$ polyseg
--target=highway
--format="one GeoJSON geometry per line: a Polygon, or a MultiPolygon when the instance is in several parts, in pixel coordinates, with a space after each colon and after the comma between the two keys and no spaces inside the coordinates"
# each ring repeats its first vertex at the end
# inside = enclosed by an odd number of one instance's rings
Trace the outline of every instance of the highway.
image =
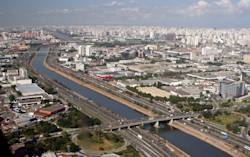
{"type": "MultiPolygon", "coordinates": [[[[39,78],[39,80],[51,85],[58,91],[58,98],[63,99],[63,101],[65,101],[75,105],[76,108],[83,112],[92,117],[95,117],[99,119],[105,124],[111,124],[118,121],[125,120],[125,119],[107,109],[96,104],[92,101],[90,101],[77,93],[70,90],[66,88],[60,84],[56,81],[49,78],[36,73],[29,67],[27,67],[32,74],[39,78]]],[[[130,143],[138,149],[138,151],[142,152],[145,156],[149,157],[153,156],[154,157],[164,157],[171,156],[167,155],[164,151],[160,150],[159,151],[158,145],[154,144],[152,144],[151,140],[144,140],[142,141],[138,139],[136,140],[134,138],[138,136],[139,132],[135,131],[128,130],[124,130],[122,134],[123,137],[130,143]]],[[[75,132],[79,132],[76,129],[75,132]]]]}
{"type": "Polygon", "coordinates": [[[131,143],[135,148],[136,149],[142,150],[143,155],[149,157],[154,157],[171,156],[176,156],[173,154],[169,154],[170,150],[166,150],[166,147],[159,143],[156,143],[152,142],[152,140],[155,141],[159,140],[155,138],[153,139],[146,136],[144,135],[146,134],[141,134],[142,136],[142,138],[139,138],[138,135],[138,129],[137,131],[130,129],[126,131],[125,130],[121,131],[122,133],[126,138],[126,139],[130,139],[131,143]],[[146,146],[146,147],[150,149],[144,149],[142,148],[146,146]]]}
{"type": "MultiPolygon", "coordinates": [[[[121,93],[120,89],[114,86],[112,86],[106,82],[102,80],[97,79],[85,74],[81,74],[76,72],[74,72],[69,69],[62,67],[58,64],[57,65],[55,61],[55,57],[53,60],[53,57],[49,57],[49,61],[54,67],[56,64],[57,68],[61,68],[68,73],[72,74],[72,75],[76,76],[83,81],[89,83],[91,83],[113,94],[135,103],[140,105],[146,107],[147,109],[154,110],[158,113],[167,115],[171,115],[173,113],[169,111],[172,109],[172,108],[170,104],[165,104],[160,102],[156,102],[152,103],[148,100],[139,96],[134,93],[133,93],[130,95],[124,92],[121,93]]],[[[240,147],[245,143],[243,143],[239,145],[238,143],[242,139],[238,140],[238,137],[235,137],[236,140],[232,140],[231,142],[237,147],[240,146],[240,147]],[[238,141],[237,142],[233,142],[236,141],[238,141]]],[[[212,135],[218,133],[218,131],[211,130],[210,134],[212,135]]],[[[200,125],[200,128],[205,127],[202,125],[200,125]]],[[[179,112],[176,108],[175,111],[175,112],[179,112]]],[[[218,128],[215,129],[219,130],[218,128]]]]}
{"type": "Polygon", "coordinates": [[[168,116],[156,117],[147,119],[143,119],[128,121],[120,122],[116,123],[112,123],[111,125],[101,127],[100,129],[105,130],[112,130],[110,131],[116,130],[125,129],[133,127],[146,125],[149,124],[153,124],[163,122],[167,123],[171,121],[172,120],[179,120],[183,119],[192,118],[196,117],[198,115],[188,114],[184,115],[182,114],[180,115],[176,114],[178,115],[168,116]]]}
{"type": "Polygon", "coordinates": [[[50,65],[71,75],[78,78],[80,80],[84,82],[92,84],[106,91],[122,98],[131,102],[139,105],[157,113],[168,115],[173,114],[169,111],[173,108],[169,103],[169,105],[164,103],[158,102],[153,102],[153,103],[146,99],[135,94],[136,93],[129,92],[132,94],[130,95],[125,92],[121,92],[121,89],[117,87],[111,85],[104,81],[83,73],[76,72],[67,68],[61,66],[57,61],[57,60],[56,56],[53,56],[57,53],[53,52],[55,53],[50,53],[47,61],[49,64],[50,65]]]}
{"type": "MultiPolygon", "coordinates": [[[[50,53],[49,62],[52,65],[56,66],[56,68],[60,69],[64,71],[65,71],[71,75],[76,77],[84,82],[90,83],[95,85],[113,94],[121,97],[131,102],[138,104],[140,104],[140,106],[146,106],[147,109],[153,110],[158,113],[160,113],[166,115],[173,115],[173,113],[169,111],[171,110],[169,109],[174,108],[169,105],[159,102],[155,103],[157,102],[152,103],[148,100],[139,96],[135,94],[129,95],[124,92],[121,94],[120,89],[114,86],[112,86],[106,82],[102,80],[100,80],[85,74],[81,74],[66,68],[60,66],[53,55],[53,53],[50,53]]],[[[227,142],[233,145],[237,148],[241,148],[241,150],[245,150],[243,148],[246,144],[249,145],[246,141],[246,139],[242,139],[239,137],[232,134],[232,140],[228,140],[227,142]]],[[[218,137],[219,133],[224,130],[222,130],[214,126],[209,127],[211,128],[209,134],[213,136],[218,137]]],[[[206,126],[210,125],[206,123],[199,123],[199,128],[202,129],[206,126]]],[[[176,108],[174,113],[176,114],[180,113],[181,114],[176,108]]],[[[194,121],[199,122],[199,120],[194,119],[194,121]]],[[[198,126],[197,124],[196,129],[198,126]]],[[[191,125],[190,125],[190,126],[194,127],[191,125]]]]}
{"type": "Polygon", "coordinates": [[[235,134],[228,132],[226,133],[230,136],[226,139],[223,139],[221,132],[226,132],[225,130],[219,129],[219,128],[212,125],[212,124],[201,122],[198,120],[192,120],[192,122],[186,120],[185,123],[186,123],[194,128],[198,129],[196,130],[202,130],[200,129],[206,130],[203,128],[207,128],[208,133],[214,136],[222,139],[223,140],[225,140],[229,143],[234,145],[236,147],[242,150],[243,151],[247,151],[244,148],[245,145],[250,145],[250,141],[246,140],[246,139],[235,135],[235,134]]]}

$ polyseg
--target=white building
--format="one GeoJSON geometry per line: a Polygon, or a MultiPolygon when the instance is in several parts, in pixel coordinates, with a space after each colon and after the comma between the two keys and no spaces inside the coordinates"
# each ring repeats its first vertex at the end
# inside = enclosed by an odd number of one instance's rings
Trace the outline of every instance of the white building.
{"type": "Polygon", "coordinates": [[[205,56],[208,55],[217,55],[223,52],[221,51],[223,50],[220,50],[215,47],[206,47],[202,48],[202,53],[201,54],[205,56]]]}
{"type": "Polygon", "coordinates": [[[7,71],[7,72],[2,73],[2,77],[0,77],[0,80],[6,84],[6,86],[13,85],[24,84],[31,84],[32,82],[32,80],[28,78],[28,73],[26,69],[24,68],[18,68],[20,69],[8,70],[7,71]],[[7,84],[8,82],[8,85],[7,84]]]}
{"type": "MultiPolygon", "coordinates": [[[[22,95],[16,98],[16,103],[20,106],[24,107],[25,108],[29,108],[29,106],[34,105],[38,105],[41,104],[42,100],[44,100],[49,99],[49,95],[42,89],[36,84],[34,83],[30,84],[28,84],[18,85],[16,87],[16,91],[19,91],[21,94],[22,95]]],[[[37,106],[33,106],[35,107],[37,106]]]]}
{"type": "Polygon", "coordinates": [[[19,68],[19,74],[20,78],[28,78],[28,76],[27,69],[23,68],[19,68]]]}
{"type": "Polygon", "coordinates": [[[154,39],[155,37],[155,33],[154,32],[150,32],[150,39],[154,39]]]}
{"type": "Polygon", "coordinates": [[[77,62],[75,66],[76,71],[84,71],[85,70],[85,66],[84,63],[81,62],[77,62]]]}
{"type": "Polygon", "coordinates": [[[111,153],[112,154],[105,154],[100,157],[121,157],[119,155],[111,153]]]}
{"type": "Polygon", "coordinates": [[[246,91],[245,84],[243,81],[238,81],[238,82],[224,80],[220,82],[219,87],[219,95],[223,98],[229,99],[236,98],[240,97],[246,94],[245,91],[246,91]]]}
{"type": "Polygon", "coordinates": [[[92,45],[86,45],[85,48],[85,55],[87,56],[91,56],[92,54],[92,53],[91,49],[92,45]]]}
{"type": "Polygon", "coordinates": [[[85,46],[83,45],[79,45],[78,49],[78,53],[79,57],[86,55],[85,54],[85,46]]]}

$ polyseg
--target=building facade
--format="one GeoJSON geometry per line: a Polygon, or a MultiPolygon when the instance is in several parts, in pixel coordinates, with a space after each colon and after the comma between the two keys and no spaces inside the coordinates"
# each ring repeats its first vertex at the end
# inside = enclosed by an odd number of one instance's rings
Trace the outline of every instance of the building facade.
{"type": "Polygon", "coordinates": [[[242,81],[235,82],[231,81],[221,81],[219,87],[219,94],[222,98],[229,99],[241,97],[241,96],[245,95],[245,83],[242,81]]]}

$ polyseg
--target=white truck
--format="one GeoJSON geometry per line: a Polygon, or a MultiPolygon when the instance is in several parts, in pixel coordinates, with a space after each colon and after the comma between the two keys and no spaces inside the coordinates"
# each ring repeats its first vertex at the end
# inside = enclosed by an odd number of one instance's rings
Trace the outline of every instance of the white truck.
{"type": "Polygon", "coordinates": [[[220,132],[223,136],[223,139],[228,139],[229,136],[228,133],[222,131],[220,132]]]}
{"type": "Polygon", "coordinates": [[[249,151],[250,151],[250,147],[246,145],[245,144],[244,148],[249,151]]]}
{"type": "Polygon", "coordinates": [[[137,138],[138,137],[140,139],[142,139],[142,135],[138,134],[137,138]]]}

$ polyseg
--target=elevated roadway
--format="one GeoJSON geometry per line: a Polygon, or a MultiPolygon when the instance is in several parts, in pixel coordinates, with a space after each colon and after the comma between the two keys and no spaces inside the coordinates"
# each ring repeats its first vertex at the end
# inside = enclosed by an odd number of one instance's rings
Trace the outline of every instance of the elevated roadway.
{"type": "MultiPolygon", "coordinates": [[[[39,80],[48,83],[58,91],[58,97],[64,101],[68,102],[72,104],[79,110],[85,113],[91,117],[95,117],[98,118],[107,125],[110,124],[115,123],[115,122],[124,120],[125,119],[107,109],[100,106],[92,101],[89,100],[81,95],[66,88],[55,80],[51,79],[46,76],[38,74],[29,67],[27,67],[31,73],[39,78],[39,80]]],[[[126,139],[126,140],[134,146],[137,146],[136,149],[141,152],[144,156],[149,157],[160,157],[177,156],[175,155],[166,153],[166,150],[170,151],[168,147],[163,147],[165,151],[160,150],[158,147],[160,143],[158,144],[152,145],[151,139],[144,139],[143,141],[139,140],[134,140],[135,138],[133,137],[137,137],[139,133],[137,131],[125,130],[120,134],[126,139]]],[[[74,134],[78,134],[80,130],[76,129],[77,130],[69,130],[69,133],[73,135],[74,134]]],[[[60,136],[60,134],[55,133],[54,136],[60,136]]]]}
{"type": "MultiPolygon", "coordinates": [[[[62,67],[58,64],[56,66],[55,62],[56,63],[54,59],[53,61],[53,57],[49,57],[49,59],[48,61],[55,66],[60,69],[75,77],[84,82],[93,84],[97,86],[99,89],[99,87],[113,94],[121,97],[134,103],[138,104],[147,108],[155,111],[159,113],[161,113],[165,115],[169,115],[173,114],[169,111],[169,106],[166,104],[158,102],[152,103],[145,99],[143,99],[134,95],[128,95],[123,92],[122,94],[120,90],[120,89],[116,87],[112,86],[106,82],[92,77],[87,75],[78,73],[66,68],[62,67]]],[[[112,126],[108,129],[113,130],[114,130],[122,128],[127,128],[131,126],[127,125],[121,125],[117,124],[117,126],[112,127],[112,126]]],[[[231,144],[242,147],[245,142],[244,142],[239,145],[239,143],[238,142],[230,141],[231,144]]],[[[143,123],[134,123],[135,124],[130,127],[141,125],[143,123]]],[[[175,113],[180,113],[179,111],[175,110],[175,113]]],[[[234,141],[238,141],[242,142],[243,141],[238,138],[240,140],[236,140],[234,141]]],[[[211,134],[213,135],[215,131],[212,131],[211,134]]]]}
{"type": "Polygon", "coordinates": [[[170,123],[174,120],[181,120],[189,118],[193,118],[198,116],[198,114],[183,114],[179,115],[169,116],[165,116],[154,118],[146,119],[142,119],[130,121],[121,122],[117,123],[114,123],[110,125],[101,127],[102,130],[107,131],[111,131],[118,130],[127,129],[138,126],[143,126],[145,125],[152,124],[156,127],[159,127],[160,123],[163,122],[167,123],[170,122],[170,123]]]}

